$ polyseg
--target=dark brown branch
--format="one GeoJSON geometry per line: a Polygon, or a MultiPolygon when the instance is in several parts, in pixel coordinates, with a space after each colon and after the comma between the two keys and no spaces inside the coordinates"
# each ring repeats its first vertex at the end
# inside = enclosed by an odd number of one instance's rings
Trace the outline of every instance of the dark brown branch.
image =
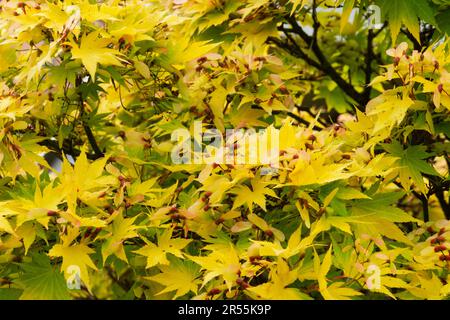
{"type": "Polygon", "coordinates": [[[83,123],[83,126],[87,136],[89,142],[94,152],[96,159],[100,158],[104,156],[103,152],[101,151],[98,145],[91,129],[86,123],[83,123]]]}
{"type": "MultiPolygon", "coordinates": [[[[103,152],[100,149],[98,145],[94,135],[91,129],[88,124],[84,121],[83,117],[84,113],[84,103],[82,95],[82,93],[79,89],[78,96],[78,102],[80,110],[80,117],[88,140],[93,150],[95,155],[95,160],[104,156],[103,152]]],[[[78,88],[81,84],[81,76],[78,76],[76,80],[76,85],[78,88]]]]}
{"type": "Polygon", "coordinates": [[[426,174],[424,176],[428,179],[431,185],[431,187],[428,193],[430,195],[435,194],[443,211],[446,218],[446,219],[450,219],[450,203],[446,201],[445,197],[444,192],[449,190],[450,185],[450,181],[448,180],[443,180],[438,177],[426,174]]]}
{"type": "MultiPolygon", "coordinates": [[[[311,125],[310,124],[310,122],[309,122],[297,115],[289,111],[275,110],[274,111],[273,109],[272,114],[285,114],[295,120],[299,123],[305,124],[307,126],[311,125]]],[[[254,109],[263,110],[262,107],[255,105],[253,105],[252,108],[254,109]]],[[[322,129],[316,126],[313,126],[313,129],[316,130],[320,130],[322,129]]]]}
{"type": "Polygon", "coordinates": [[[365,106],[365,101],[363,95],[356,90],[352,85],[342,78],[342,77],[333,67],[323,53],[318,44],[317,37],[318,28],[320,27],[314,8],[313,7],[314,32],[312,37],[307,34],[297,22],[294,17],[286,16],[286,20],[291,24],[292,28],[291,30],[302,38],[305,43],[309,46],[319,61],[319,63],[316,62],[309,57],[305,53],[294,50],[300,53],[296,55],[303,59],[308,63],[325,73],[350,97],[359,104],[358,109],[364,110],[365,106]],[[305,60],[305,56],[309,58],[305,60]],[[314,64],[310,64],[313,60],[314,64]]]}
{"type": "Polygon", "coordinates": [[[409,40],[413,43],[414,49],[415,50],[421,51],[422,47],[422,46],[418,40],[406,29],[403,29],[402,27],[401,32],[405,35],[406,35],[409,40]]]}
{"type": "Polygon", "coordinates": [[[380,29],[379,29],[375,32],[374,33],[374,38],[375,38],[386,28],[387,24],[387,22],[385,21],[380,29]]]}
{"type": "MultiPolygon", "coordinates": [[[[58,142],[55,140],[46,139],[38,143],[39,145],[47,147],[49,149],[57,154],[62,158],[63,154],[72,156],[74,159],[80,155],[81,151],[77,149],[75,149],[71,146],[66,144],[65,142],[61,148],[60,149],[58,142]]],[[[96,154],[86,153],[86,157],[91,160],[99,159],[98,158],[96,154]]]]}
{"type": "MultiPolygon", "coordinates": [[[[424,220],[425,222],[429,221],[429,213],[428,200],[428,196],[424,194],[416,192],[415,190],[411,190],[411,192],[417,199],[421,201],[423,209],[423,214],[424,220]]],[[[401,189],[404,189],[402,185],[398,182],[397,181],[393,181],[394,184],[401,189]]]]}
{"type": "Polygon", "coordinates": [[[429,214],[428,199],[425,195],[421,194],[420,195],[419,197],[422,203],[423,211],[423,217],[425,222],[428,222],[429,220],[429,214]]]}
{"type": "Polygon", "coordinates": [[[444,190],[440,188],[435,192],[435,193],[441,207],[443,211],[446,218],[450,220],[450,205],[445,199],[444,194],[444,190]]]}
{"type": "Polygon", "coordinates": [[[369,29],[368,32],[367,43],[367,47],[365,61],[366,66],[365,67],[365,84],[366,86],[363,93],[363,97],[365,102],[364,104],[366,104],[370,101],[371,88],[370,84],[372,72],[372,62],[374,58],[373,45],[373,40],[375,36],[372,29],[369,29]]]}
{"type": "Polygon", "coordinates": [[[291,54],[292,55],[298,57],[302,59],[312,66],[320,70],[321,68],[320,64],[311,58],[305,53],[303,51],[297,44],[293,45],[292,46],[278,39],[273,37],[269,37],[267,42],[271,43],[269,42],[276,44],[279,48],[284,50],[291,54]]]}

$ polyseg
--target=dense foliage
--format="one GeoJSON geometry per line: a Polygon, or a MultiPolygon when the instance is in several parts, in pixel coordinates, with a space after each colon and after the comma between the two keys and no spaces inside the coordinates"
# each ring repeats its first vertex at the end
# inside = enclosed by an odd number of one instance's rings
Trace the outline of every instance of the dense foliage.
{"type": "Polygon", "coordinates": [[[450,292],[450,201],[449,197],[450,109],[450,3],[446,0],[171,0],[37,1],[0,1],[0,299],[175,299],[445,299],[450,292]],[[170,135],[179,128],[195,132],[195,121],[202,121],[201,129],[266,128],[269,136],[279,128],[279,166],[277,171],[264,175],[262,164],[173,163],[174,141],[170,135]],[[75,271],[80,272],[81,288],[69,288],[75,271]],[[376,27],[367,22],[376,8],[381,12],[376,27]],[[370,282],[378,276],[379,287],[370,282]]]}

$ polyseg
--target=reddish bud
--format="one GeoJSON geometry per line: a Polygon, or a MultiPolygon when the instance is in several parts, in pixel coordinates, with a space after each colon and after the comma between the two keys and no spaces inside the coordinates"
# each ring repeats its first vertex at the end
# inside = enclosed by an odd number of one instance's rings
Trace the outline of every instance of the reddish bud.
{"type": "Polygon", "coordinates": [[[57,214],[57,212],[52,210],[48,210],[47,215],[48,216],[53,217],[51,216],[56,216],[57,214]]]}
{"type": "Polygon", "coordinates": [[[251,262],[253,263],[261,259],[261,256],[252,256],[249,258],[250,262],[251,262]]]}
{"type": "Polygon", "coordinates": [[[397,66],[398,65],[400,61],[400,57],[395,57],[394,60],[394,65],[397,66]]]}
{"type": "Polygon", "coordinates": [[[342,158],[347,160],[351,159],[351,156],[348,154],[344,154],[343,153],[342,158]]]}
{"type": "Polygon", "coordinates": [[[214,288],[210,290],[207,294],[209,296],[213,296],[218,294],[221,293],[221,290],[217,288],[214,288]]]}
{"type": "Polygon", "coordinates": [[[435,69],[439,69],[440,66],[438,61],[435,61],[434,64],[435,69]]]}
{"type": "Polygon", "coordinates": [[[245,289],[249,287],[249,285],[244,279],[239,277],[236,281],[236,282],[241,288],[245,289]]]}
{"type": "Polygon", "coordinates": [[[205,57],[201,57],[197,59],[197,62],[200,64],[202,64],[207,61],[207,58],[205,57]]]}
{"type": "Polygon", "coordinates": [[[175,213],[177,214],[173,214],[170,216],[172,220],[182,220],[186,219],[186,217],[182,215],[175,213]]]}
{"type": "Polygon", "coordinates": [[[274,236],[273,231],[269,229],[268,229],[264,231],[267,236],[272,237],[274,236]]]}
{"type": "Polygon", "coordinates": [[[305,147],[308,149],[313,150],[314,148],[314,146],[313,145],[309,143],[305,143],[305,147]]]}
{"type": "Polygon", "coordinates": [[[285,87],[287,86],[281,85],[279,89],[281,93],[285,94],[289,94],[289,90],[285,87]]]}

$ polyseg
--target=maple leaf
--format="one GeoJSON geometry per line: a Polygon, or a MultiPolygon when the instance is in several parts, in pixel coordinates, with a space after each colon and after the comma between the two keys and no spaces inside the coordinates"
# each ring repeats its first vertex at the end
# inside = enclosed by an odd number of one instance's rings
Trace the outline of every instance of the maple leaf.
{"type": "Polygon", "coordinates": [[[70,296],[67,287],[66,281],[64,280],[64,276],[51,265],[49,259],[45,255],[37,254],[32,254],[32,262],[20,264],[23,271],[23,273],[16,282],[23,287],[23,291],[19,299],[28,300],[69,300],[70,296]]]}
{"type": "Polygon", "coordinates": [[[216,250],[212,252],[207,256],[193,256],[189,255],[188,258],[201,266],[202,269],[206,270],[206,273],[203,277],[203,282],[202,286],[205,286],[208,282],[217,277],[221,276],[230,292],[232,287],[236,282],[239,276],[238,274],[241,268],[240,259],[235,247],[230,242],[227,247],[220,250],[216,250]]]}
{"type": "Polygon", "coordinates": [[[352,296],[362,295],[362,293],[350,288],[342,288],[343,283],[333,283],[329,286],[328,286],[326,277],[331,267],[332,263],[332,249],[331,245],[325,256],[321,264],[320,259],[316,252],[314,254],[314,270],[317,275],[319,286],[319,290],[323,297],[327,300],[348,300],[352,296]]]}
{"type": "Polygon", "coordinates": [[[247,288],[246,291],[260,299],[287,300],[312,300],[312,298],[306,294],[302,292],[297,288],[289,288],[288,286],[297,280],[297,269],[290,270],[288,264],[283,259],[279,258],[275,268],[271,272],[271,281],[254,287],[247,288]]]}
{"type": "Polygon", "coordinates": [[[304,251],[310,244],[309,238],[301,239],[301,226],[292,233],[284,249],[280,241],[268,242],[270,241],[254,241],[259,247],[259,254],[262,256],[274,256],[281,257],[287,259],[300,253],[304,251]]]}
{"type": "Polygon", "coordinates": [[[409,289],[412,294],[422,299],[437,300],[445,298],[448,294],[449,288],[448,284],[444,286],[439,278],[439,277],[434,274],[431,274],[431,277],[428,277],[420,275],[417,276],[420,284],[420,288],[411,288],[409,289]]]}
{"type": "Polygon", "coordinates": [[[266,195],[276,198],[279,198],[272,189],[265,188],[272,183],[268,182],[265,182],[258,178],[256,178],[251,180],[252,189],[251,189],[245,185],[241,185],[234,188],[229,192],[237,195],[233,205],[233,209],[234,209],[246,203],[251,213],[253,208],[253,203],[254,203],[261,207],[266,212],[266,195]]]}
{"type": "Polygon", "coordinates": [[[71,245],[71,244],[79,234],[78,228],[69,228],[67,235],[61,235],[62,244],[55,244],[51,249],[48,254],[51,257],[62,257],[63,261],[62,262],[61,268],[65,275],[66,279],[70,276],[69,271],[69,266],[78,266],[80,270],[80,278],[85,284],[88,289],[90,289],[90,279],[88,271],[88,267],[97,271],[97,268],[88,255],[94,253],[94,250],[90,248],[85,244],[83,243],[71,245]]]}
{"type": "Polygon", "coordinates": [[[391,34],[394,44],[395,42],[401,27],[402,23],[404,23],[414,37],[420,42],[419,25],[417,21],[419,17],[430,23],[435,23],[433,12],[429,4],[426,0],[416,0],[410,3],[400,0],[381,0],[382,7],[382,11],[388,17],[391,34]]]}
{"type": "Polygon", "coordinates": [[[124,249],[124,240],[131,238],[138,237],[138,235],[134,229],[139,228],[133,224],[138,216],[131,218],[124,218],[121,212],[119,212],[113,221],[113,222],[108,228],[109,233],[103,237],[107,238],[106,239],[102,246],[102,255],[104,263],[110,255],[114,254],[123,261],[128,262],[124,249]]]}
{"type": "Polygon", "coordinates": [[[284,241],[285,237],[283,233],[279,230],[269,225],[266,221],[255,214],[252,213],[247,216],[247,219],[251,222],[257,227],[259,228],[266,233],[273,233],[274,237],[278,240],[280,241],[284,241]]]}
{"type": "Polygon", "coordinates": [[[108,48],[107,47],[111,40],[104,38],[99,38],[99,31],[87,34],[82,37],[80,47],[73,42],[69,42],[72,46],[72,58],[76,59],[80,59],[93,79],[94,79],[98,64],[121,66],[121,60],[117,56],[121,54],[117,50],[108,48]]]}
{"type": "Polygon", "coordinates": [[[176,291],[173,299],[184,295],[191,291],[196,294],[200,283],[199,277],[200,273],[200,267],[192,262],[191,261],[174,258],[169,258],[170,264],[168,265],[162,265],[158,267],[162,273],[149,277],[144,278],[160,283],[166,287],[156,294],[163,294],[169,292],[176,291]]]}
{"type": "Polygon", "coordinates": [[[439,175],[436,171],[425,159],[426,159],[433,155],[425,151],[427,147],[418,145],[404,149],[399,142],[395,141],[391,144],[385,144],[384,147],[390,154],[398,158],[397,162],[400,181],[403,187],[407,190],[411,187],[410,177],[413,182],[414,182],[421,192],[425,194],[427,189],[424,182],[423,174],[434,175],[439,175]]]}
{"type": "Polygon", "coordinates": [[[166,229],[159,237],[158,235],[157,245],[150,243],[143,247],[133,252],[147,257],[147,263],[146,268],[150,268],[158,264],[168,265],[170,263],[167,257],[168,252],[169,253],[182,259],[183,255],[181,250],[189,244],[193,240],[187,239],[172,239],[173,229],[166,229]]]}
{"type": "Polygon", "coordinates": [[[352,174],[343,171],[350,165],[346,164],[326,163],[326,157],[320,153],[315,153],[310,156],[310,159],[303,159],[299,158],[295,165],[294,171],[290,172],[289,177],[294,185],[322,184],[341,179],[349,178],[352,174]]]}
{"type": "Polygon", "coordinates": [[[17,218],[16,223],[16,227],[19,227],[28,221],[36,221],[43,225],[46,229],[50,218],[48,215],[48,211],[58,211],[58,205],[63,202],[65,196],[60,186],[55,187],[51,184],[48,184],[42,191],[39,185],[36,184],[33,200],[23,197],[18,197],[15,199],[7,201],[3,203],[4,212],[0,218],[0,225],[6,231],[12,233],[7,224],[6,225],[7,220],[3,220],[3,215],[15,215],[17,218]]]}
{"type": "MultiPolygon", "coordinates": [[[[75,215],[77,203],[78,199],[90,206],[95,207],[100,206],[105,203],[99,197],[99,195],[107,190],[109,186],[117,183],[117,179],[110,175],[102,175],[104,172],[104,168],[109,157],[104,157],[89,164],[86,154],[85,149],[83,148],[73,167],[66,158],[63,159],[62,170],[59,176],[66,195],[69,209],[72,215],[75,215]]],[[[79,220],[79,217],[75,217],[79,220]]]]}

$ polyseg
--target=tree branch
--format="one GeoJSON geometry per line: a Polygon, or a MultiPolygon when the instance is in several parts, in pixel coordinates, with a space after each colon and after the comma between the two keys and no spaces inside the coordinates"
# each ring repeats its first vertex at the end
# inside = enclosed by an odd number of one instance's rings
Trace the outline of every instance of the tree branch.
{"type": "Polygon", "coordinates": [[[406,35],[409,40],[413,43],[414,49],[415,50],[421,51],[422,47],[422,46],[418,40],[406,29],[401,28],[403,29],[399,30],[405,35],[406,35]]]}
{"type": "MultiPolygon", "coordinates": [[[[103,152],[100,149],[98,145],[94,135],[91,129],[88,124],[84,121],[83,117],[84,113],[84,103],[82,95],[82,91],[78,90],[78,94],[79,102],[78,100],[80,111],[80,117],[88,140],[93,150],[95,155],[95,160],[104,156],[103,152]]],[[[76,85],[78,88],[81,84],[81,76],[78,76],[76,80],[76,85]]]]}
{"type": "Polygon", "coordinates": [[[371,88],[370,84],[372,72],[372,67],[371,65],[374,58],[373,45],[373,40],[375,36],[372,29],[369,29],[368,32],[367,43],[367,47],[365,61],[366,66],[365,67],[365,84],[366,86],[363,93],[363,96],[365,103],[363,104],[367,104],[370,100],[371,88]]]}
{"type": "Polygon", "coordinates": [[[437,189],[435,193],[441,207],[443,211],[446,218],[446,219],[450,220],[450,207],[449,203],[446,202],[443,189],[437,189]]]}
{"type": "MultiPolygon", "coordinates": [[[[411,190],[412,194],[419,200],[421,201],[423,209],[423,214],[424,220],[425,222],[429,221],[429,213],[428,200],[428,196],[424,194],[416,192],[415,190],[411,190]]],[[[397,181],[393,181],[394,184],[401,189],[404,189],[402,185],[398,182],[397,181]]]]}
{"type": "MultiPolygon", "coordinates": [[[[58,154],[62,158],[63,154],[72,156],[74,159],[80,155],[81,151],[77,149],[73,149],[71,146],[63,145],[60,149],[58,142],[55,140],[46,139],[38,143],[39,145],[44,146],[58,154]]],[[[95,154],[86,153],[86,157],[91,160],[95,160],[98,159],[97,155],[95,154]]]]}
{"type": "Polygon", "coordinates": [[[321,68],[320,64],[308,56],[296,43],[292,46],[278,39],[273,37],[269,37],[267,42],[271,42],[275,44],[280,48],[283,49],[289,53],[294,56],[299,57],[305,61],[312,66],[320,70],[321,70],[321,68]]]}
{"type": "Polygon", "coordinates": [[[352,85],[342,78],[342,77],[332,66],[323,53],[318,44],[317,37],[318,29],[321,25],[318,21],[315,6],[313,6],[313,15],[314,25],[313,23],[314,31],[312,37],[307,34],[297,22],[294,17],[288,16],[285,17],[287,21],[292,25],[292,29],[290,30],[282,29],[288,32],[292,30],[295,33],[300,36],[303,40],[311,49],[319,61],[319,64],[313,60],[300,50],[295,50],[294,55],[295,55],[303,59],[308,63],[325,73],[339,86],[341,90],[359,104],[358,109],[362,111],[365,109],[365,100],[363,94],[359,93],[352,85]],[[310,62],[314,61],[314,63],[310,62]]]}
{"type": "MultiPolygon", "coordinates": [[[[274,111],[273,109],[272,114],[285,114],[295,120],[299,123],[306,124],[304,125],[309,126],[311,123],[307,121],[299,116],[289,111],[275,110],[274,111]]],[[[251,107],[254,109],[262,110],[263,109],[259,106],[255,105],[251,107]]],[[[320,130],[322,129],[316,126],[313,126],[313,129],[316,130],[320,130]]]]}

